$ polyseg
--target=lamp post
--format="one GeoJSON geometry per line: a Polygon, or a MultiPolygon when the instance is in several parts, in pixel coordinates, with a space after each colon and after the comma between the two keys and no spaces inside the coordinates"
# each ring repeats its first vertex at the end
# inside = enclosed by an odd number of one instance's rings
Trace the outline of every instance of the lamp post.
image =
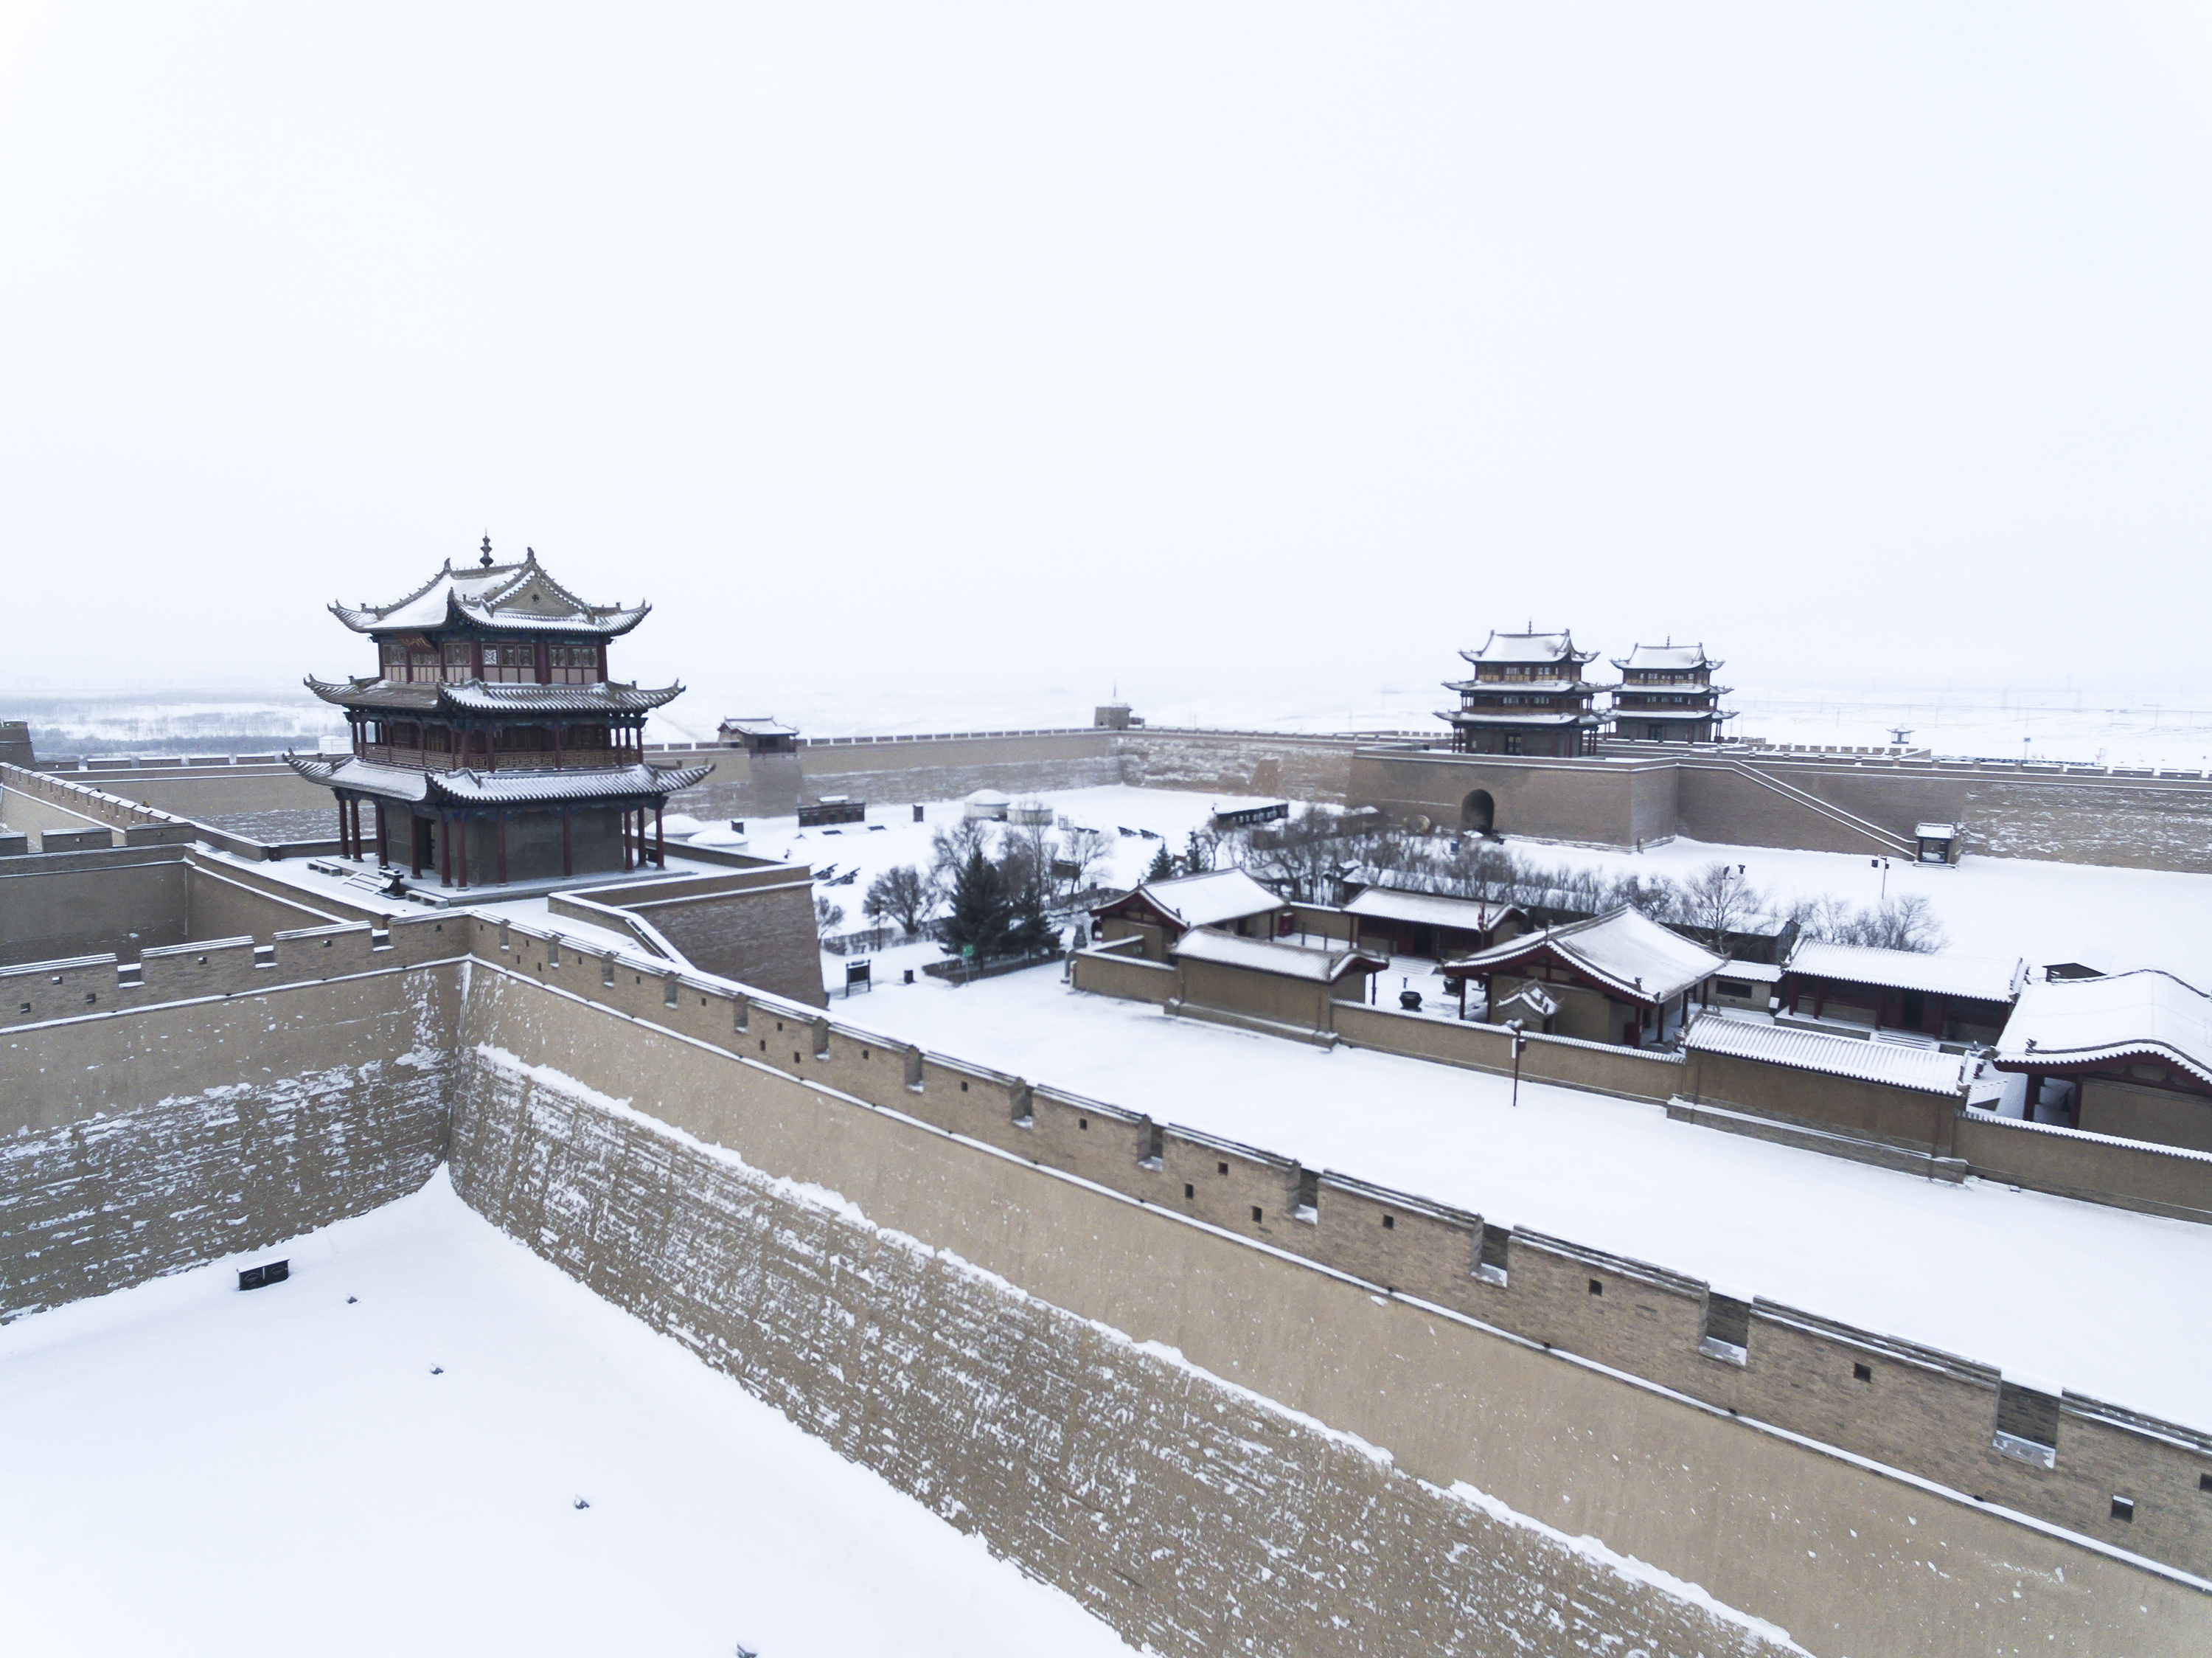
{"type": "Polygon", "coordinates": [[[1890,859],[1886,856],[1870,858],[1870,865],[1878,868],[1881,872],[1879,902],[1886,902],[1886,889],[1887,877],[1890,866],[1890,859]]]}
{"type": "Polygon", "coordinates": [[[1526,1041],[1522,1021],[1517,1018],[1508,1021],[1507,1029],[1511,1033],[1511,1051],[1513,1064],[1510,1106],[1517,1110],[1518,1078],[1522,1055],[1526,1041]]]}

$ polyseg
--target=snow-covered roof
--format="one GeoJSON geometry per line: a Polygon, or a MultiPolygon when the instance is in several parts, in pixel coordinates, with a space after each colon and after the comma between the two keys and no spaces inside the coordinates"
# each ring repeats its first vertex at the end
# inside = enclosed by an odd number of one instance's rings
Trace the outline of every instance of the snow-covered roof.
{"type": "Polygon", "coordinates": [[[457,806],[551,804],[664,797],[699,783],[714,769],[711,762],[681,767],[658,767],[641,763],[620,767],[550,770],[478,771],[471,768],[428,771],[373,764],[349,755],[332,758],[287,755],[287,763],[299,774],[317,784],[403,802],[457,806]]]}
{"type": "Polygon", "coordinates": [[[2139,969],[2104,977],[2031,982],[2025,986],[1997,1044],[1996,1063],[2008,1070],[2089,1064],[2134,1056],[2156,1056],[2173,1062],[2212,1083],[2212,997],[2161,969],[2139,969]]]}
{"type": "Polygon", "coordinates": [[[964,797],[964,803],[983,806],[1004,806],[1012,804],[1010,796],[1000,791],[986,788],[975,790],[964,797]]]}
{"type": "Polygon", "coordinates": [[[1360,893],[1345,908],[1353,915],[1472,931],[1486,931],[1503,917],[1520,911],[1467,899],[1370,887],[1360,893]]]}
{"type": "Polygon", "coordinates": [[[1522,936],[1443,965],[1445,977],[1498,972],[1537,954],[1547,953],[1629,1000],[1654,1005],[1705,980],[1728,966],[1728,961],[1624,905],[1599,917],[1522,936]]]}
{"type": "Polygon", "coordinates": [[[1358,950],[1328,950],[1235,936],[1202,927],[1185,932],[1172,948],[1178,960],[1203,961],[1321,983],[1333,983],[1355,972],[1381,972],[1388,963],[1358,950]]]}
{"type": "Polygon", "coordinates": [[[1284,899],[1259,884],[1241,869],[1211,872],[1141,885],[1134,894],[1185,928],[1202,928],[1285,909],[1284,899]]]}
{"type": "Polygon", "coordinates": [[[633,607],[592,605],[565,588],[539,566],[532,549],[520,564],[489,564],[488,537],[484,564],[456,571],[450,560],[423,585],[391,605],[353,607],[334,604],[328,607],[345,625],[357,632],[374,634],[434,631],[464,622],[493,631],[567,632],[608,637],[627,632],[645,617],[651,607],[642,602],[633,607]]]}
{"type": "Polygon", "coordinates": [[[1575,710],[1529,712],[1470,709],[1438,711],[1437,716],[1451,722],[1489,725],[1553,726],[1602,722],[1600,716],[1584,710],[1575,710]]]}
{"type": "Polygon", "coordinates": [[[1685,709],[1624,707],[1616,701],[1612,711],[1617,717],[1638,722],[1699,722],[1735,717],[1734,710],[1722,710],[1707,705],[1685,709]]]}
{"type": "Polygon", "coordinates": [[[1916,837],[1921,838],[1950,839],[1958,838],[1963,826],[1954,822],[1921,822],[1916,825],[1916,837]]]}
{"type": "Polygon", "coordinates": [[[1668,643],[1656,648],[1639,643],[1632,647],[1627,657],[1611,660],[1613,666],[1626,673],[1693,671],[1699,668],[1716,669],[1724,665],[1719,661],[1706,657],[1701,644],[1674,647],[1668,643]]]}
{"type": "Polygon", "coordinates": [[[1684,1042],[1688,1051],[1713,1053],[1948,1096],[1961,1096],[1982,1064],[1978,1057],[1790,1027],[1762,1021],[1705,1015],[1692,1024],[1684,1042]]]}
{"type": "Polygon", "coordinates": [[[1786,967],[1790,973],[1868,985],[1913,991],[1991,1002],[2010,1002],[2020,989],[2025,969],[2023,960],[1946,954],[1920,953],[1841,944],[1808,939],[1801,941],[1792,952],[1786,967]]]}
{"type": "Polygon", "coordinates": [[[1598,652],[1577,652],[1569,631],[1552,633],[1500,633],[1492,630],[1483,647],[1458,653],[1471,662],[1484,663],[1537,664],[1557,663],[1577,665],[1595,659],[1598,652]]]}
{"type": "Polygon", "coordinates": [[[797,728],[780,722],[771,718],[744,718],[726,717],[720,723],[720,730],[724,733],[734,733],[748,735],[798,735],[797,728]]]}
{"type": "Polygon", "coordinates": [[[1724,963],[1720,972],[1729,978],[1769,983],[1778,982],[1783,972],[1782,966],[1774,964],[1751,962],[1732,958],[1724,963]]]}
{"type": "Polygon", "coordinates": [[[659,689],[601,682],[587,685],[426,681],[410,682],[357,678],[343,682],[324,682],[309,676],[303,682],[321,700],[348,708],[411,713],[544,715],[557,714],[613,715],[643,712],[665,704],[684,692],[680,681],[659,689]]]}

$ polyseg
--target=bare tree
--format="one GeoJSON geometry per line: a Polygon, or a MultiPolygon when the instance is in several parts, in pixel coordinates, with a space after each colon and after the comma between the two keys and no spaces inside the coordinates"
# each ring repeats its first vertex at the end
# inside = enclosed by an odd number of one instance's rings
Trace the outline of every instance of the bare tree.
{"type": "Polygon", "coordinates": [[[818,939],[826,939],[835,933],[843,922],[845,912],[842,906],[829,898],[817,896],[814,901],[818,939]]]}
{"type": "Polygon", "coordinates": [[[871,881],[863,901],[863,910],[867,917],[877,922],[896,921],[908,936],[914,935],[935,905],[937,896],[921,871],[912,865],[901,865],[882,872],[871,881]]]}
{"type": "Polygon", "coordinates": [[[1764,911],[1762,897],[1747,881],[1738,866],[1717,861],[1706,866],[1679,892],[1680,919],[1703,934],[1713,950],[1724,955],[1730,954],[1733,937],[1764,911]]]}
{"type": "Polygon", "coordinates": [[[1079,889],[1085,886],[1094,871],[1109,858],[1112,844],[1110,838],[1102,832],[1094,829],[1077,827],[1066,831],[1060,842],[1060,858],[1073,870],[1073,885],[1079,889]]]}

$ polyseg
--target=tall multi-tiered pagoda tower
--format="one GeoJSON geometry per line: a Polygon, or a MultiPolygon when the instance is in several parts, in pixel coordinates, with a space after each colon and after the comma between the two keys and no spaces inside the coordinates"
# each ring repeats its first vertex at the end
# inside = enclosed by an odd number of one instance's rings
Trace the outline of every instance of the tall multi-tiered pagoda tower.
{"type": "Polygon", "coordinates": [[[1717,707],[1718,698],[1731,688],[1711,684],[1711,674],[1724,664],[1707,657],[1701,645],[1674,647],[1670,642],[1660,647],[1635,646],[1628,657],[1612,661],[1624,676],[1612,697],[1613,736],[1627,740],[1709,743],[1719,740],[1721,722],[1735,716],[1717,707]]]}
{"type": "Polygon", "coordinates": [[[1444,685],[1461,695],[1461,707],[1438,714],[1452,726],[1452,749],[1461,753],[1572,758],[1594,752],[1601,717],[1591,710],[1591,699],[1601,687],[1583,679],[1583,669],[1598,653],[1577,651],[1570,633],[1493,633],[1481,649],[1459,653],[1474,666],[1474,678],[1444,685]]]}
{"type": "Polygon", "coordinates": [[[658,766],[645,760],[641,740],[647,713],[680,695],[681,683],[651,690],[610,680],[608,643],[636,627],[651,607],[592,606],[560,586],[527,551],[521,563],[495,564],[486,536],[478,564],[456,571],[450,561],[423,586],[390,606],[329,608],[349,628],[377,642],[378,673],[339,682],[305,681],[319,698],[345,709],[353,741],[348,757],[288,756],[295,771],[337,794],[343,855],[386,863],[402,865],[417,880],[434,869],[441,886],[519,882],[617,870],[665,861],[660,820],[668,796],[702,780],[712,765],[658,766]]]}

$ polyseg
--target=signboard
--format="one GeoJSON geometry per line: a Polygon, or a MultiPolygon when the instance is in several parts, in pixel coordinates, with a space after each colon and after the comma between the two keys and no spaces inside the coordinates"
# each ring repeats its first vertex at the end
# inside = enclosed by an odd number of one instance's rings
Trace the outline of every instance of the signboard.
{"type": "Polygon", "coordinates": [[[1288,802],[1275,802],[1265,805],[1224,811],[1216,810],[1212,816],[1214,826],[1224,828],[1242,827],[1287,819],[1291,815],[1288,802]]]}
{"type": "Polygon", "coordinates": [[[872,990],[872,960],[864,959],[847,961],[845,972],[845,990],[848,997],[857,989],[872,990]]]}

